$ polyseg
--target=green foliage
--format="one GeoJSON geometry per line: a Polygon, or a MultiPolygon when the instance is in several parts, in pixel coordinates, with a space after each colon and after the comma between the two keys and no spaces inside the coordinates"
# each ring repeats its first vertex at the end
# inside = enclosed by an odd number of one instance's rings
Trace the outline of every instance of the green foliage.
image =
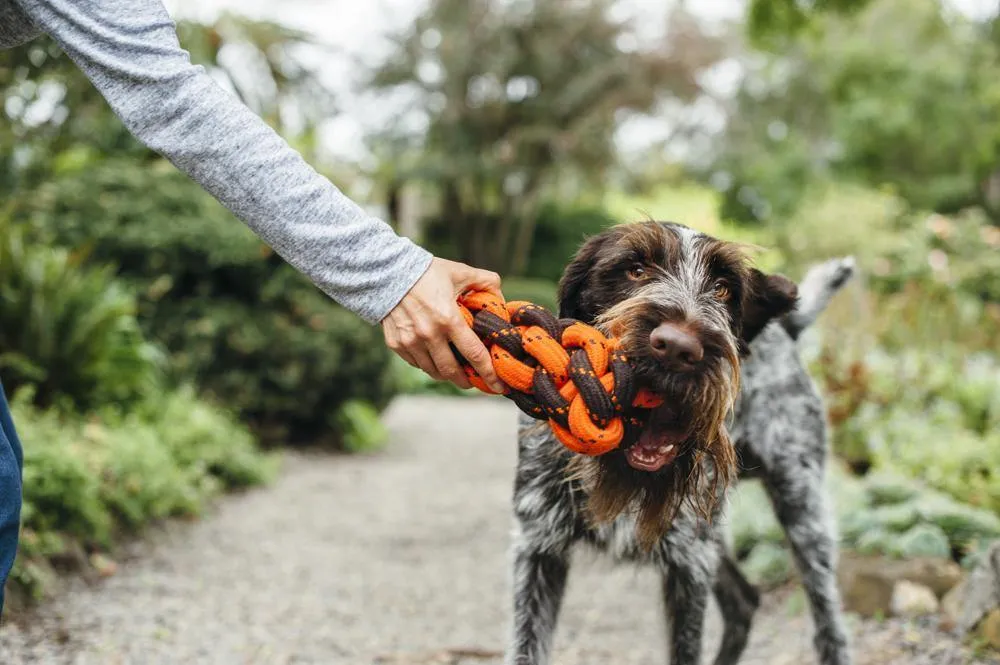
{"type": "Polygon", "coordinates": [[[866,6],[871,0],[816,0],[807,3],[800,0],[751,0],[748,6],[747,28],[751,36],[760,43],[769,43],[804,30],[816,16],[828,12],[836,12],[847,13],[866,6]]]}
{"type": "MultiPolygon", "coordinates": [[[[827,485],[835,508],[842,547],[856,552],[899,558],[933,557],[954,558],[966,565],[983,550],[983,544],[1000,538],[1000,518],[994,512],[971,506],[896,473],[879,472],[862,479],[856,478],[835,464],[828,470],[827,485]]],[[[787,564],[789,554],[781,552],[786,546],[784,534],[776,519],[763,487],[756,481],[744,481],[734,490],[728,513],[733,550],[747,574],[768,585],[778,584],[788,579],[792,570],[787,564]]]]}
{"type": "Polygon", "coordinates": [[[587,237],[596,235],[618,222],[601,207],[573,207],[561,206],[555,203],[547,203],[539,211],[531,254],[523,276],[557,282],[561,278],[563,270],[587,237]]]}
{"type": "MultiPolygon", "coordinates": [[[[738,219],[757,220],[788,216],[811,185],[831,178],[875,187],[890,186],[907,202],[917,208],[951,212],[973,205],[984,205],[995,220],[1000,212],[1000,201],[988,184],[1000,157],[1000,131],[994,119],[1000,112],[1000,92],[994,72],[1000,57],[1000,42],[990,39],[985,27],[944,11],[939,0],[839,0],[831,3],[811,3],[818,11],[833,3],[855,11],[812,14],[809,28],[769,42],[772,51],[754,60],[719,146],[720,157],[712,169],[726,188],[725,215],[738,219]]],[[[755,0],[750,13],[752,32],[762,23],[778,25],[777,35],[805,22],[803,4],[792,0],[755,0]]]]}
{"type": "Polygon", "coordinates": [[[788,580],[792,575],[794,568],[790,553],[784,548],[774,543],[764,541],[755,545],[750,553],[742,563],[742,568],[749,581],[753,584],[766,589],[778,586],[788,580]]]}
{"type": "Polygon", "coordinates": [[[30,407],[30,390],[17,395],[12,406],[24,447],[24,504],[22,514],[22,545],[12,579],[33,596],[38,597],[53,574],[52,565],[76,558],[72,565],[86,565],[84,554],[110,550],[124,532],[135,532],[157,520],[169,517],[199,515],[209,500],[222,490],[257,485],[270,479],[276,470],[275,459],[260,455],[250,433],[229,414],[197,399],[191,390],[186,389],[144,402],[129,415],[114,413],[85,419],[30,407]]]}
{"type": "Polygon", "coordinates": [[[866,465],[916,479],[972,505],[1000,511],[1000,476],[995,472],[1000,462],[996,423],[1000,422],[1000,367],[995,357],[985,354],[966,355],[941,349],[923,351],[871,352],[851,362],[848,370],[838,366],[837,357],[827,352],[816,366],[819,377],[827,387],[832,421],[837,425],[834,436],[834,449],[850,460],[864,460],[866,465]]]}
{"type": "Polygon", "coordinates": [[[117,263],[120,275],[139,292],[139,320],[147,335],[169,350],[172,374],[183,381],[192,381],[215,400],[236,410],[268,440],[296,441],[332,437],[341,405],[352,399],[365,399],[381,407],[396,390],[389,370],[389,354],[376,327],[369,326],[335,304],[268,249],[255,236],[205,193],[163,160],[138,168],[129,161],[110,160],[67,172],[45,184],[16,208],[15,216],[30,226],[35,243],[91,247],[95,259],[117,263]]]}
{"type": "Polygon", "coordinates": [[[388,433],[379,417],[379,413],[370,403],[358,400],[351,400],[342,405],[336,421],[339,430],[342,434],[344,448],[351,452],[358,452],[369,451],[380,447],[387,441],[388,433]]]}
{"type": "Polygon", "coordinates": [[[431,185],[439,202],[439,215],[460,260],[509,274],[525,274],[542,203],[554,195],[565,201],[600,186],[615,160],[615,130],[622,114],[652,112],[663,99],[690,101],[702,91],[699,74],[723,55],[722,37],[708,33],[680,7],[672,13],[666,41],[651,48],[637,36],[637,27],[613,17],[611,0],[494,3],[487,0],[436,0],[396,39],[395,48],[370,76],[374,89],[390,92],[406,91],[414,101],[404,110],[409,119],[418,113],[427,123],[398,122],[374,139],[393,168],[389,178],[398,182],[420,180],[431,185]],[[622,50],[619,44],[632,42],[636,47],[622,50]],[[417,127],[410,133],[398,129],[417,127]]]}
{"type": "Polygon", "coordinates": [[[84,267],[81,255],[27,243],[21,232],[0,219],[0,368],[10,391],[31,385],[37,405],[68,404],[83,410],[106,404],[127,405],[150,393],[156,386],[159,378],[158,353],[143,337],[135,315],[136,299],[114,280],[113,267],[84,267]]]}
{"type": "Polygon", "coordinates": [[[546,308],[558,317],[558,288],[556,283],[542,279],[509,278],[504,280],[503,285],[504,296],[510,301],[518,300],[532,302],[546,308]]]}

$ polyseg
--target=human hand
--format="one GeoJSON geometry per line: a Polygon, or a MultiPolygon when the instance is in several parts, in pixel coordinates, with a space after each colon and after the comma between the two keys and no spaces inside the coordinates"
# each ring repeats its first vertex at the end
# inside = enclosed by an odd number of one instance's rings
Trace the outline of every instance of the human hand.
{"type": "Polygon", "coordinates": [[[472,387],[469,380],[449,346],[450,342],[471,365],[487,384],[497,392],[503,392],[505,387],[497,377],[488,350],[463,319],[456,301],[460,294],[470,289],[490,291],[500,295],[500,277],[495,273],[474,268],[465,264],[434,258],[431,265],[401,301],[381,322],[386,343],[390,349],[411,365],[419,368],[436,380],[447,380],[464,389],[472,387]]]}

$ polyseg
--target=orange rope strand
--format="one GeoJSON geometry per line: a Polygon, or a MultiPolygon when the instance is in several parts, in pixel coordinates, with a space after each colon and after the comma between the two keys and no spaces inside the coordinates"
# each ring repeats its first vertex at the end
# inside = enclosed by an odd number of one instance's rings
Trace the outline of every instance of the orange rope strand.
{"type": "MultiPolygon", "coordinates": [[[[601,455],[635,439],[644,419],[642,412],[659,406],[663,400],[649,391],[635,388],[633,369],[624,353],[618,349],[617,340],[608,338],[595,328],[578,321],[556,318],[543,307],[523,301],[504,302],[503,298],[488,292],[470,292],[458,299],[463,318],[488,348],[498,377],[510,389],[505,395],[527,414],[537,419],[547,420],[558,440],[571,451],[587,455],[601,455]]],[[[464,359],[459,357],[471,383],[482,392],[495,394],[464,359]]]]}

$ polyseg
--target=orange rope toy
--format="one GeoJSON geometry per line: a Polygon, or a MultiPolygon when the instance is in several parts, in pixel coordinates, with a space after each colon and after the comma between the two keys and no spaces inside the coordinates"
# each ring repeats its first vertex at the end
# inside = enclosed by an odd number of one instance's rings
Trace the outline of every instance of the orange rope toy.
{"type": "MultiPolygon", "coordinates": [[[[618,349],[617,340],[608,338],[595,328],[576,320],[558,319],[543,307],[524,301],[505,302],[503,298],[488,292],[470,292],[459,298],[460,309],[467,323],[489,349],[497,375],[511,389],[505,395],[528,415],[540,420],[547,420],[558,440],[571,451],[590,456],[601,455],[635,440],[645,420],[640,411],[662,405],[662,399],[650,392],[636,389],[633,369],[624,353],[618,349]]],[[[481,391],[495,394],[463,357],[458,355],[471,383],[481,391]]]]}

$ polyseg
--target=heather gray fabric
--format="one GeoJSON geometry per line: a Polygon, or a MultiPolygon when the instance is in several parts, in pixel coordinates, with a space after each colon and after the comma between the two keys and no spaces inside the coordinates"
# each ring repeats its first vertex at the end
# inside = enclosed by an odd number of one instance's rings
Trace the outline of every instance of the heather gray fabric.
{"type": "Polygon", "coordinates": [[[197,181],[289,262],[335,300],[373,324],[379,321],[396,305],[430,265],[431,254],[395,233],[388,225],[364,212],[303,160],[268,125],[212,80],[202,67],[193,65],[178,42],[174,24],[160,0],[0,0],[0,47],[13,47],[43,32],[50,34],[90,79],[134,136],[197,181]]]}

